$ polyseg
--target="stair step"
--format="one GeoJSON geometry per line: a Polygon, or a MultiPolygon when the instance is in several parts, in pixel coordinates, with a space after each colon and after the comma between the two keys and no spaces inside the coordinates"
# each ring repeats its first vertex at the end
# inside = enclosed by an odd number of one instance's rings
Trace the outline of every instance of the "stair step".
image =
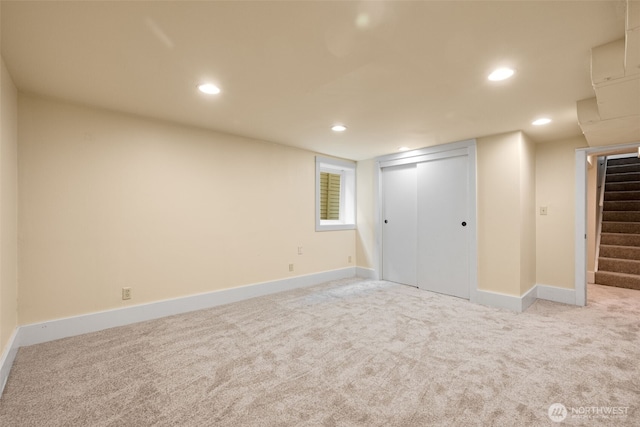
{"type": "Polygon", "coordinates": [[[624,181],[622,182],[613,182],[605,184],[605,194],[609,191],[640,191],[640,181],[624,181]]]}
{"type": "Polygon", "coordinates": [[[604,201],[603,208],[604,211],[640,211],[640,201],[604,201]]]}
{"type": "Polygon", "coordinates": [[[607,165],[610,166],[620,165],[627,164],[640,163],[640,159],[636,156],[629,156],[629,157],[614,159],[607,159],[607,165]]]}
{"type": "Polygon", "coordinates": [[[640,191],[611,191],[605,190],[604,199],[606,201],[617,201],[636,200],[640,200],[640,191]]]}
{"type": "Polygon", "coordinates": [[[640,275],[640,261],[638,260],[627,259],[611,258],[600,257],[598,263],[598,271],[604,271],[622,273],[640,275]]]}
{"type": "Polygon", "coordinates": [[[634,246],[629,246],[611,245],[601,244],[599,254],[600,257],[609,258],[625,259],[636,260],[640,260],[640,247],[634,246]]]}
{"type": "Polygon", "coordinates": [[[604,231],[601,235],[601,239],[600,241],[601,245],[606,245],[629,246],[635,246],[640,247],[640,235],[636,234],[610,233],[606,233],[604,231]]]}
{"type": "Polygon", "coordinates": [[[640,222],[640,211],[604,211],[602,219],[604,221],[629,222],[640,222]]]}
{"type": "Polygon", "coordinates": [[[640,234],[640,222],[622,222],[606,221],[602,223],[602,232],[611,233],[637,234],[640,234]]]}
{"type": "Polygon", "coordinates": [[[595,282],[599,284],[640,290],[640,159],[636,156],[625,158],[608,160],[604,190],[604,201],[602,217],[602,227],[598,265],[598,270],[595,274],[595,282]]]}
{"type": "Polygon", "coordinates": [[[614,286],[624,288],[640,290],[640,276],[629,274],[600,271],[599,271],[595,273],[595,283],[601,285],[614,286]]]}
{"type": "Polygon", "coordinates": [[[632,172],[640,172],[640,163],[632,163],[617,165],[607,165],[607,177],[611,174],[625,173],[632,172]]]}
{"type": "Polygon", "coordinates": [[[640,180],[640,172],[630,172],[626,173],[607,174],[605,183],[615,182],[638,181],[640,180]]]}

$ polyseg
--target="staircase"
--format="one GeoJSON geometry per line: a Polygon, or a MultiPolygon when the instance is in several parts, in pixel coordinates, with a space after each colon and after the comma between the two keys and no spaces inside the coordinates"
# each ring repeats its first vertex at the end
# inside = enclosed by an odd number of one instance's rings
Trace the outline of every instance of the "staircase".
{"type": "Polygon", "coordinates": [[[607,160],[606,174],[598,264],[598,270],[595,274],[595,280],[596,284],[620,287],[640,290],[640,160],[636,157],[612,159],[607,160]]]}

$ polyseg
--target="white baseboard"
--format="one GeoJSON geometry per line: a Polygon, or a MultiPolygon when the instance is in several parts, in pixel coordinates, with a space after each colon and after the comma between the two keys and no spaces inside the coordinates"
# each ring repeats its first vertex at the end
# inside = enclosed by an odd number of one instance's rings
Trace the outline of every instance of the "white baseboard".
{"type": "Polygon", "coordinates": [[[595,283],[595,272],[593,271],[587,271],[587,283],[591,283],[591,284],[595,283]]]}
{"type": "Polygon", "coordinates": [[[524,312],[529,306],[535,302],[537,294],[536,291],[536,286],[531,287],[524,295],[516,296],[490,291],[484,290],[477,290],[476,297],[476,303],[492,307],[508,309],[517,312],[524,312]]]}
{"type": "Polygon", "coordinates": [[[537,297],[537,286],[535,285],[529,289],[525,294],[521,296],[521,310],[519,311],[524,311],[528,308],[536,301],[537,297]]]}
{"type": "Polygon", "coordinates": [[[341,269],[232,288],[156,302],[53,320],[19,327],[18,340],[18,346],[26,346],[130,324],[222,305],[293,289],[311,286],[333,280],[356,276],[356,267],[349,267],[341,269]]]}
{"type": "Polygon", "coordinates": [[[567,304],[576,305],[576,293],[574,289],[568,289],[545,285],[537,284],[530,288],[523,296],[514,296],[491,291],[481,290],[477,290],[477,303],[488,306],[507,309],[518,312],[523,312],[538,299],[542,299],[567,304]]]}
{"type": "Polygon", "coordinates": [[[574,305],[578,305],[576,298],[576,293],[575,289],[562,288],[546,285],[538,284],[536,285],[537,291],[537,298],[566,304],[574,305]]]}
{"type": "Polygon", "coordinates": [[[361,267],[356,267],[356,273],[357,277],[363,278],[366,279],[377,280],[379,279],[375,270],[371,268],[361,267]]]}
{"type": "Polygon", "coordinates": [[[0,398],[5,387],[9,374],[17,353],[18,349],[18,344],[17,337],[19,329],[20,328],[16,328],[13,333],[6,345],[5,349],[2,354],[0,360],[0,398]]]}

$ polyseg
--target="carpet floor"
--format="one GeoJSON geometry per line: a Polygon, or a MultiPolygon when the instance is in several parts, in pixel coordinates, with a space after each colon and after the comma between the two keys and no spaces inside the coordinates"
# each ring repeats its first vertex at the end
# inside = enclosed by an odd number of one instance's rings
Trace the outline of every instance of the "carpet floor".
{"type": "Polygon", "coordinates": [[[589,285],[589,305],[583,308],[539,300],[523,313],[510,312],[383,281],[348,279],[204,310],[21,348],[18,353],[0,405],[0,426],[459,426],[640,425],[640,291],[589,285]]]}

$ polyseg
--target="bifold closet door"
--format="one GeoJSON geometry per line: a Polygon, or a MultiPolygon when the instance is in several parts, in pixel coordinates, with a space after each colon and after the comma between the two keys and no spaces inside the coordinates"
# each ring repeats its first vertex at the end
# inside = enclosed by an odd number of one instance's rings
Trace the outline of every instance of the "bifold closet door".
{"type": "Polygon", "coordinates": [[[469,230],[467,226],[470,219],[468,205],[468,156],[463,156],[442,158],[417,164],[417,248],[417,286],[423,289],[454,296],[469,299],[469,230]]]}
{"type": "Polygon", "coordinates": [[[417,272],[417,188],[416,163],[382,168],[383,221],[382,228],[382,275],[383,279],[394,282],[413,286],[417,286],[416,276],[417,272]]]}

